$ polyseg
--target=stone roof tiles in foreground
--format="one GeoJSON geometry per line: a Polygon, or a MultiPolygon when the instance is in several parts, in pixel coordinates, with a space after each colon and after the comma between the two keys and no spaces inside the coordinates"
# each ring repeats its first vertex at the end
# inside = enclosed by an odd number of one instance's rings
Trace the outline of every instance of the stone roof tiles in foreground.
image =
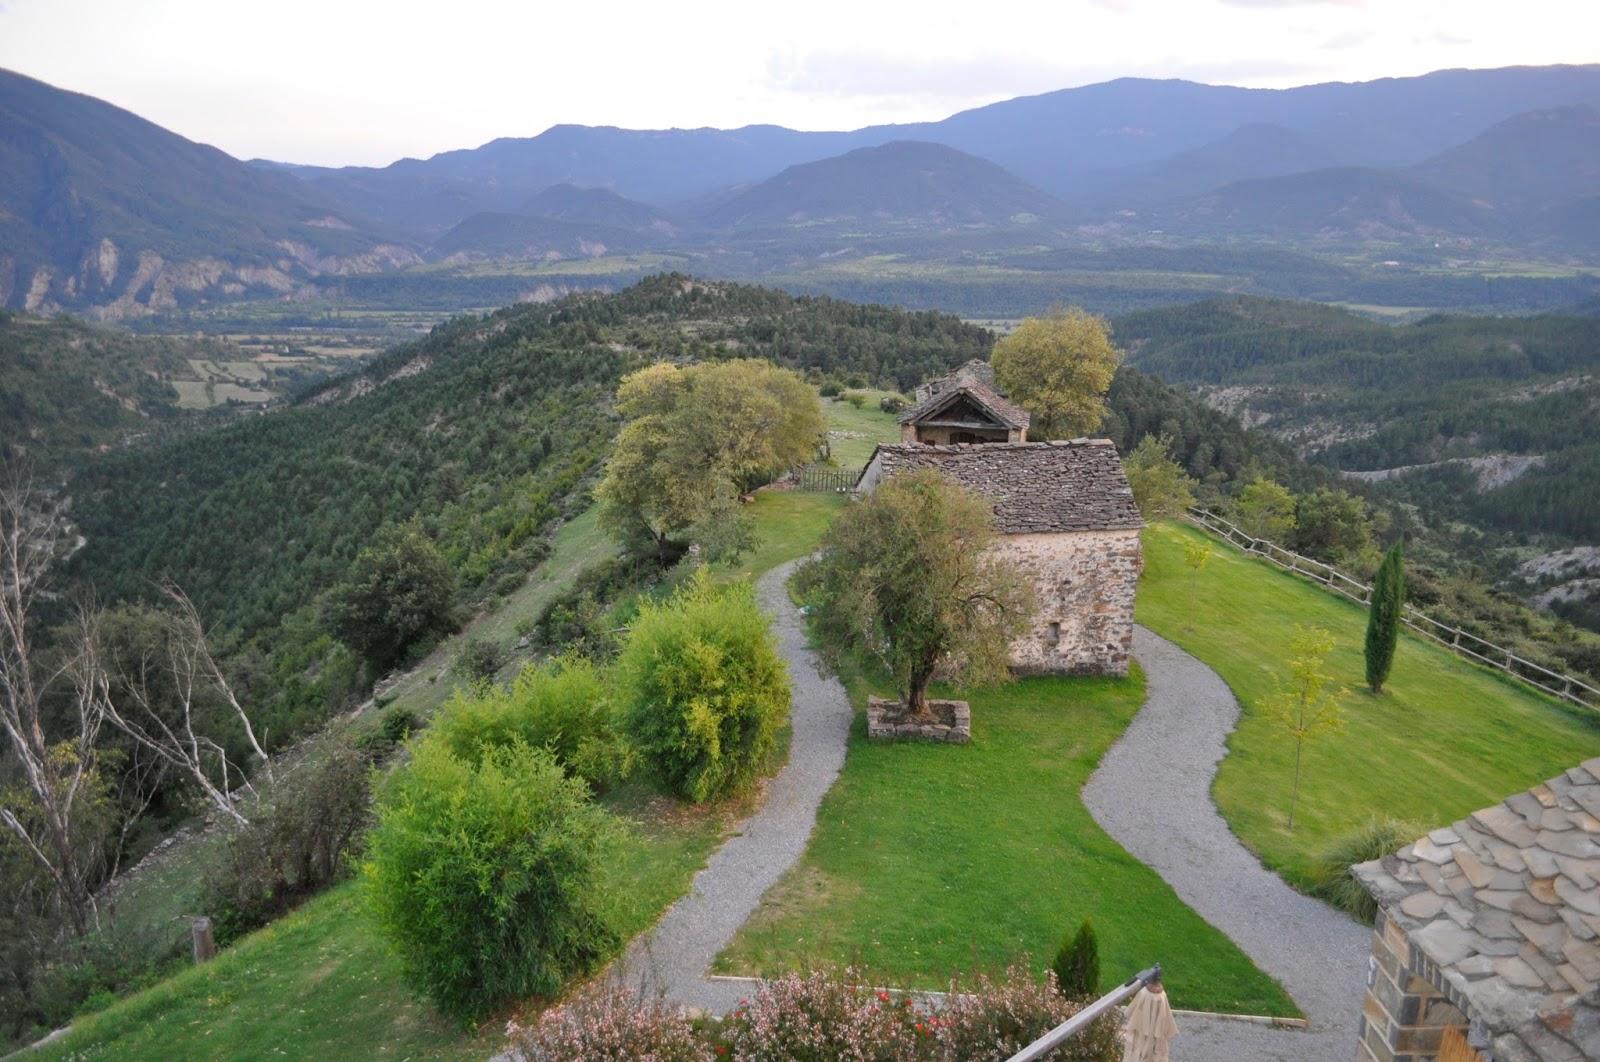
{"type": "Polygon", "coordinates": [[[1067,441],[940,445],[909,444],[879,445],[868,468],[879,462],[884,478],[919,468],[934,467],[972,492],[993,499],[997,530],[1005,534],[1041,533],[1139,529],[1143,525],[1115,447],[1108,439],[1076,439],[1067,441]]]}
{"type": "Polygon", "coordinates": [[[1600,1059],[1600,761],[1599,757],[1443,829],[1436,830],[1390,856],[1354,867],[1353,872],[1427,960],[1428,977],[1452,1002],[1486,1026],[1493,1038],[1496,1061],[1600,1059]]]}

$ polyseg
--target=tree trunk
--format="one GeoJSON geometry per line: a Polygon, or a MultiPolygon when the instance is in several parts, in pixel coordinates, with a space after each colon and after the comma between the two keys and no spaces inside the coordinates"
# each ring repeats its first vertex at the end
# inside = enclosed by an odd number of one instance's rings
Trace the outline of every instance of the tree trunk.
{"type": "Polygon", "coordinates": [[[905,698],[905,706],[908,715],[926,719],[932,716],[926,691],[932,679],[932,669],[913,671],[909,677],[905,698]]]}

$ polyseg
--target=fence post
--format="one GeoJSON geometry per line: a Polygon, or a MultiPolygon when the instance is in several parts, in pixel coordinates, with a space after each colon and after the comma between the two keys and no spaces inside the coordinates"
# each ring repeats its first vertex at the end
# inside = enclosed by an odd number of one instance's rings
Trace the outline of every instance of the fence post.
{"type": "Polygon", "coordinates": [[[191,925],[193,960],[196,964],[202,964],[213,958],[216,952],[212,922],[208,917],[200,916],[193,919],[191,925]]]}

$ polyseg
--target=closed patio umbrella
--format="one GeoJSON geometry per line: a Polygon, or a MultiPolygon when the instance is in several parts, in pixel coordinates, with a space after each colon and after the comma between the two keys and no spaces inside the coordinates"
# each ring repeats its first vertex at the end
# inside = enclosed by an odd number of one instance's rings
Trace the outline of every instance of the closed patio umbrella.
{"type": "Polygon", "coordinates": [[[1170,1006],[1161,983],[1157,981],[1139,991],[1129,1007],[1123,1033],[1125,1048],[1124,1062],[1169,1062],[1170,1043],[1179,1031],[1173,1018],[1170,1006]]]}

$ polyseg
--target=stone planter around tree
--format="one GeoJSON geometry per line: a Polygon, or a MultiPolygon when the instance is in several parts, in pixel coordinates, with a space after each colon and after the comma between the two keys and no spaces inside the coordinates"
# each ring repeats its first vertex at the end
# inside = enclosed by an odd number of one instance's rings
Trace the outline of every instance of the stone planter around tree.
{"type": "Polygon", "coordinates": [[[971,739],[971,720],[969,702],[958,700],[929,700],[931,718],[909,715],[900,700],[869,696],[867,711],[869,738],[915,740],[948,743],[968,743],[971,739]]]}

